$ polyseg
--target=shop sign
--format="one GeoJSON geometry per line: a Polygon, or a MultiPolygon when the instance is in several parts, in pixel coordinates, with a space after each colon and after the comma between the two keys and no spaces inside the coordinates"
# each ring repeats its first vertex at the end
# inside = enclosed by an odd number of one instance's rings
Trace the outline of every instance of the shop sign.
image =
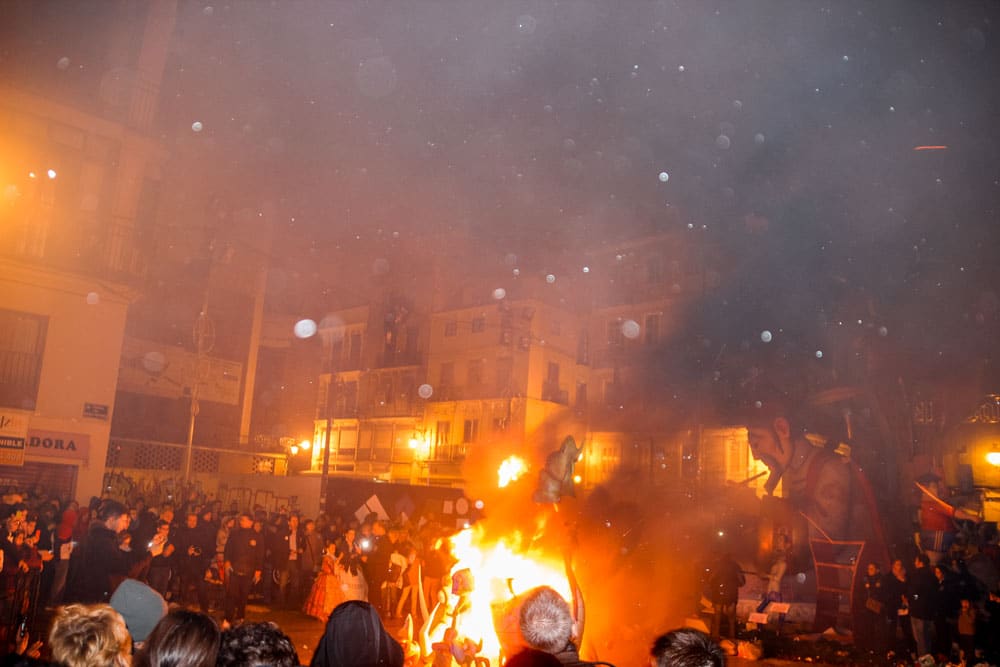
{"type": "Polygon", "coordinates": [[[89,434],[46,431],[31,429],[27,433],[26,449],[33,456],[46,456],[87,460],[89,456],[90,440],[89,434]]]}
{"type": "Polygon", "coordinates": [[[16,438],[5,436],[0,436],[0,465],[23,466],[24,462],[24,458],[25,442],[24,438],[16,438]]]}
{"type": "Polygon", "coordinates": [[[5,410],[0,410],[0,465],[22,466],[24,462],[25,443],[27,434],[28,415],[20,412],[5,410]]]}

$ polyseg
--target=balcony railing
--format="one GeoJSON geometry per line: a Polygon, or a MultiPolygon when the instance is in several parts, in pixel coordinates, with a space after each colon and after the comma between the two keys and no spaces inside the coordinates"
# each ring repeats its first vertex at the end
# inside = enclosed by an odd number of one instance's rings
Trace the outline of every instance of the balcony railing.
{"type": "Polygon", "coordinates": [[[73,217],[53,211],[44,216],[25,216],[12,225],[0,246],[0,253],[21,261],[40,264],[51,269],[85,274],[107,280],[130,284],[137,284],[146,274],[146,255],[137,242],[135,229],[131,220],[124,218],[102,218],[85,214],[73,217]]]}

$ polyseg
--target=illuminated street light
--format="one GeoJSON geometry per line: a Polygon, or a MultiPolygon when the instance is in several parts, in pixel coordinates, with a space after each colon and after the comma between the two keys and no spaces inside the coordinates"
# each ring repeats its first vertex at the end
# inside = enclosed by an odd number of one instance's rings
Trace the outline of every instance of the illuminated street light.
{"type": "Polygon", "coordinates": [[[986,462],[994,466],[1000,467],[1000,451],[991,451],[986,454],[986,462]]]}
{"type": "Polygon", "coordinates": [[[47,175],[49,179],[55,179],[57,175],[57,172],[53,169],[48,169],[47,171],[47,175]]]}
{"type": "Polygon", "coordinates": [[[298,448],[304,451],[309,451],[312,445],[311,441],[307,439],[303,439],[298,445],[298,448]]]}
{"type": "Polygon", "coordinates": [[[293,445],[288,449],[290,449],[290,453],[294,456],[298,454],[299,452],[299,448],[297,445],[293,445]]]}

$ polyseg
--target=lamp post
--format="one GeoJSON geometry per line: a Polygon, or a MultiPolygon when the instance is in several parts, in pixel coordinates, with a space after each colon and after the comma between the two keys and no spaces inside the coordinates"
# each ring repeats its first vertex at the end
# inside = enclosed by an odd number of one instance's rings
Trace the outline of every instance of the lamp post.
{"type": "Polygon", "coordinates": [[[331,401],[332,387],[334,380],[334,346],[335,338],[343,338],[344,332],[342,326],[330,326],[326,318],[321,322],[319,332],[322,338],[327,354],[327,371],[329,378],[327,383],[324,401],[325,431],[323,441],[323,448],[321,474],[320,499],[320,511],[325,513],[327,506],[330,451],[332,424],[331,401]]]}
{"type": "Polygon", "coordinates": [[[196,418],[200,410],[199,398],[199,388],[206,375],[206,355],[214,348],[215,334],[214,324],[207,314],[207,294],[201,311],[193,326],[192,339],[195,346],[197,355],[193,381],[190,390],[190,400],[189,421],[186,448],[184,474],[183,479],[186,487],[190,482],[193,453],[193,441],[196,418]]]}

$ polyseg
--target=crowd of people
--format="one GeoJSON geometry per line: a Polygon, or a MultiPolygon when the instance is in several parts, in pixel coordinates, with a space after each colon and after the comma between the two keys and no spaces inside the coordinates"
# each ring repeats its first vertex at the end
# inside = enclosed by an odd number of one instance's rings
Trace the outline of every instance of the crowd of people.
{"type": "Polygon", "coordinates": [[[272,608],[301,610],[324,621],[336,605],[347,600],[370,600],[387,619],[403,615],[404,607],[415,617],[418,587],[427,599],[434,599],[451,564],[446,532],[434,520],[415,527],[404,521],[390,524],[374,515],[360,521],[350,515],[303,517],[284,508],[270,513],[258,506],[249,511],[224,510],[220,501],[204,502],[195,497],[177,506],[170,502],[148,507],[141,497],[126,505],[113,499],[93,499],[85,509],[40,494],[30,498],[12,492],[0,506],[0,518],[4,523],[0,629],[32,619],[38,610],[64,603],[108,603],[116,587],[126,578],[143,582],[169,602],[222,614],[223,622],[230,625],[243,621],[248,600],[257,600],[272,608]]]}
{"type": "Polygon", "coordinates": [[[860,602],[857,616],[855,638],[858,648],[869,653],[916,657],[931,655],[937,663],[962,661],[970,666],[985,659],[994,664],[1000,655],[1000,593],[995,586],[989,587],[971,573],[966,558],[948,558],[933,564],[926,553],[917,553],[909,568],[901,558],[893,561],[889,572],[882,572],[876,563],[868,563],[863,579],[864,597],[860,602]]]}
{"type": "MultiPolygon", "coordinates": [[[[2,664],[80,666],[293,666],[301,664],[293,641],[273,622],[245,622],[246,599],[255,594],[272,606],[299,608],[327,623],[309,664],[343,667],[488,666],[489,660],[476,654],[483,647],[457,636],[454,619],[465,612],[460,580],[453,589],[447,535],[432,522],[415,530],[404,524],[389,525],[375,517],[356,523],[340,518],[304,519],[282,510],[272,517],[260,510],[223,516],[217,503],[148,507],[139,499],[129,507],[111,498],[93,502],[82,512],[76,504],[10,493],[0,508],[7,530],[3,546],[3,641],[9,651],[2,664]],[[386,630],[382,620],[405,614],[412,620],[448,626],[442,640],[426,647],[414,636],[412,622],[396,638],[386,630]],[[44,641],[33,641],[29,635],[34,611],[52,611],[44,641]],[[438,601],[430,613],[426,599],[438,601]]],[[[541,586],[519,597],[513,611],[517,631],[506,636],[504,654],[513,666],[562,665],[584,667],[575,646],[582,628],[571,605],[551,588],[541,586]]],[[[721,667],[726,660],[717,645],[696,630],[677,630],[657,638],[649,652],[653,667],[688,666],[721,667]]]]}
{"type": "MultiPolygon", "coordinates": [[[[58,661],[62,638],[103,628],[99,637],[83,642],[103,658],[69,664],[156,663],[142,647],[177,640],[178,628],[200,633],[196,650],[224,665],[224,656],[246,632],[282,648],[288,639],[276,626],[245,623],[247,601],[256,600],[272,609],[299,610],[326,623],[348,608],[358,626],[382,629],[381,619],[409,618],[407,634],[396,637],[409,664],[433,664],[439,667],[483,667],[480,647],[463,638],[446,621],[462,612],[462,573],[449,574],[454,564],[446,530],[432,520],[415,527],[405,520],[390,524],[374,515],[359,521],[351,515],[304,518],[288,510],[223,511],[222,502],[192,499],[176,507],[168,502],[152,508],[139,497],[127,505],[112,499],[94,499],[85,509],[38,494],[29,497],[15,493],[4,496],[0,516],[6,528],[0,555],[0,642],[25,654],[40,651],[58,661]],[[29,646],[28,635],[40,610],[53,618],[47,644],[29,646]],[[421,647],[413,627],[435,621],[444,640],[421,647]],[[367,609],[375,616],[366,626],[354,616],[367,609]]],[[[884,574],[873,562],[865,573],[855,635],[857,648],[872,657],[912,659],[931,653],[943,665],[953,654],[972,666],[979,656],[994,656],[1000,636],[1000,596],[969,572],[968,563],[987,557],[977,551],[969,559],[967,540],[959,540],[945,559],[918,553],[909,572],[900,559],[884,574]]],[[[504,654],[512,657],[523,646],[555,656],[562,664],[581,663],[571,639],[581,633],[569,605],[551,589],[535,591],[518,613],[531,621],[504,654]],[[531,629],[557,627],[559,632],[547,638],[531,629]],[[559,624],[544,618],[558,615],[559,624]]],[[[736,600],[745,577],[728,554],[713,571],[715,614],[710,636],[718,642],[723,634],[737,639],[736,600]]],[[[331,650],[330,629],[316,652],[331,650]]]]}

